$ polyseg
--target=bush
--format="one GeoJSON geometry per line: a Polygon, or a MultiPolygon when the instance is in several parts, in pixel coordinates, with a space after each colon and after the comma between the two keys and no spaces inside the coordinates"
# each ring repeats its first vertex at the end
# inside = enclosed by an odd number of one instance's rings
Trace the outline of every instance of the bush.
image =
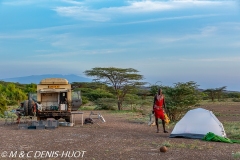
{"type": "Polygon", "coordinates": [[[5,97],[1,96],[0,97],[0,114],[1,114],[5,113],[3,112],[7,110],[7,101],[5,97]]]}
{"type": "Polygon", "coordinates": [[[9,100],[7,104],[7,105],[12,106],[13,105],[17,105],[18,103],[18,101],[16,100],[9,100]]]}
{"type": "Polygon", "coordinates": [[[233,98],[232,101],[235,102],[240,102],[240,98],[233,98]]]}
{"type": "Polygon", "coordinates": [[[171,121],[176,121],[182,118],[182,117],[187,111],[191,109],[191,107],[195,105],[202,99],[202,95],[197,89],[197,84],[194,82],[189,82],[185,83],[176,83],[174,87],[164,87],[163,90],[164,94],[165,92],[166,101],[167,113],[171,121]]]}
{"type": "Polygon", "coordinates": [[[113,106],[115,106],[117,102],[116,99],[110,98],[100,98],[95,101],[93,102],[98,106],[94,109],[99,110],[115,110],[117,109],[113,106]]]}
{"type": "Polygon", "coordinates": [[[84,105],[88,103],[89,101],[87,97],[83,96],[81,96],[82,100],[82,105],[84,105]]]}
{"type": "Polygon", "coordinates": [[[231,93],[228,93],[227,96],[229,98],[240,98],[240,93],[238,92],[235,93],[235,92],[231,93]]]}
{"type": "Polygon", "coordinates": [[[0,118],[4,118],[4,114],[0,113],[0,118]]]}
{"type": "Polygon", "coordinates": [[[81,94],[86,97],[88,100],[93,101],[97,100],[99,98],[112,98],[114,97],[113,94],[110,93],[104,90],[99,89],[93,90],[92,90],[89,92],[81,94]]]}

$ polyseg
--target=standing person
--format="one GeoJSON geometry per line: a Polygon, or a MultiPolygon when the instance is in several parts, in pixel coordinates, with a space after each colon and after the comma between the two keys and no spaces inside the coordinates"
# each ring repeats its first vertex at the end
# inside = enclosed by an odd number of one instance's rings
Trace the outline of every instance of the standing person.
{"type": "Polygon", "coordinates": [[[22,101],[20,104],[20,107],[16,109],[15,115],[16,113],[17,117],[17,124],[21,123],[20,122],[21,116],[23,115],[24,109],[24,104],[22,101]]]}
{"type": "Polygon", "coordinates": [[[163,129],[164,133],[168,133],[165,128],[164,113],[164,109],[166,108],[164,96],[162,92],[162,89],[160,88],[159,87],[157,95],[155,95],[154,99],[153,108],[153,112],[155,116],[155,120],[157,128],[157,133],[159,133],[159,128],[158,119],[161,119],[162,121],[163,129]]]}
{"type": "Polygon", "coordinates": [[[32,112],[34,117],[36,117],[37,108],[37,104],[35,102],[32,107],[32,112]]]}

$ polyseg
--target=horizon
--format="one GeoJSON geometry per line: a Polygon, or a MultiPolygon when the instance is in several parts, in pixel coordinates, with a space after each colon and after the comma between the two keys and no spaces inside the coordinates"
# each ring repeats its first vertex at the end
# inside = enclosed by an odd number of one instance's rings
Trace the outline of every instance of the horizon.
{"type": "Polygon", "coordinates": [[[240,75],[238,69],[240,65],[240,38],[239,34],[240,28],[240,1],[236,0],[225,1],[221,0],[129,0],[118,1],[112,0],[105,1],[101,0],[65,0],[47,1],[43,0],[35,1],[23,0],[19,1],[9,0],[1,0],[0,5],[0,19],[2,23],[0,27],[0,79],[29,76],[30,75],[57,74],[86,76],[82,72],[95,67],[106,67],[129,68],[137,69],[147,82],[171,86],[175,83],[194,81],[202,88],[218,88],[227,85],[227,90],[240,91],[240,75]]]}
{"type": "MultiPolygon", "coordinates": [[[[93,79],[91,78],[86,76],[84,77],[80,75],[72,74],[43,74],[39,75],[32,75],[20,77],[14,77],[2,79],[0,79],[0,81],[10,82],[24,84],[29,84],[27,83],[21,83],[19,82],[24,80],[18,80],[22,78],[33,77],[39,77],[39,78],[40,79],[36,82],[33,82],[37,84],[43,79],[41,78],[40,78],[41,76],[52,75],[50,76],[55,75],[60,75],[64,77],[46,77],[49,78],[64,78],[68,80],[69,82],[69,79],[65,76],[78,76],[80,78],[89,79],[89,81],[73,81],[68,83],[79,82],[83,82],[90,83],[94,81],[92,81],[93,79]]],[[[149,87],[155,85],[162,86],[160,85],[164,86],[168,86],[173,87],[175,83],[179,83],[177,82],[176,82],[170,85],[168,85],[161,83],[161,81],[154,82],[150,83],[151,82],[143,81],[147,83],[146,84],[142,86],[149,87]]],[[[198,86],[198,89],[203,90],[212,89],[216,89],[221,87],[225,87],[224,86],[216,87],[211,87],[207,88],[201,87],[196,81],[195,83],[200,86],[198,86]]],[[[240,90],[230,90],[227,88],[226,87],[225,91],[238,92],[240,92],[240,90]]],[[[186,83],[184,82],[179,82],[182,83],[186,83]]],[[[190,81],[185,81],[188,82],[190,81]]]]}

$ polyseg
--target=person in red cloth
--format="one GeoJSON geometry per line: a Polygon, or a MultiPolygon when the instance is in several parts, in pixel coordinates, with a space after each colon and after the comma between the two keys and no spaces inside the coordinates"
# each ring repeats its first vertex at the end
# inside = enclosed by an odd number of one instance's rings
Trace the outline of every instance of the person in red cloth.
{"type": "Polygon", "coordinates": [[[16,113],[17,117],[17,124],[21,123],[20,122],[21,116],[23,115],[24,109],[24,104],[22,101],[20,104],[20,107],[16,109],[15,115],[16,113]]]}
{"type": "Polygon", "coordinates": [[[157,133],[159,133],[159,128],[158,119],[161,119],[162,121],[163,129],[164,133],[168,133],[165,128],[164,113],[164,109],[166,108],[164,96],[162,92],[162,90],[160,87],[156,96],[155,94],[153,106],[153,112],[155,116],[155,120],[157,128],[157,133]]]}
{"type": "Polygon", "coordinates": [[[33,116],[36,117],[37,105],[35,102],[32,107],[33,116]]]}

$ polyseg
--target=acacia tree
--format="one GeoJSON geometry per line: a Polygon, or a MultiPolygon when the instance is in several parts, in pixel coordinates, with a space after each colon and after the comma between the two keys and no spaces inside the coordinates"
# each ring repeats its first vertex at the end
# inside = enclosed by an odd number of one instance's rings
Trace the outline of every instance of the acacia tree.
{"type": "Polygon", "coordinates": [[[213,102],[215,98],[216,95],[215,90],[216,89],[208,89],[203,91],[208,94],[209,97],[212,101],[213,102]]]}
{"type": "Polygon", "coordinates": [[[219,101],[225,97],[223,97],[224,91],[225,91],[227,87],[225,86],[221,87],[215,89],[216,91],[218,101],[219,101]]]}
{"type": "Polygon", "coordinates": [[[201,91],[200,93],[197,89],[198,85],[194,82],[190,81],[191,82],[181,83],[176,83],[174,87],[163,87],[163,90],[166,98],[167,112],[171,120],[174,121],[178,120],[190,109],[202,99],[201,91]]]}
{"type": "Polygon", "coordinates": [[[218,100],[219,102],[222,97],[223,99],[223,94],[227,87],[226,86],[222,86],[224,87],[221,87],[213,89],[208,89],[204,91],[204,92],[208,94],[209,98],[212,100],[213,103],[216,97],[218,100]]]}
{"type": "Polygon", "coordinates": [[[122,110],[122,103],[124,100],[124,98],[126,95],[128,93],[133,89],[139,86],[141,86],[145,84],[146,83],[142,82],[139,81],[143,79],[143,76],[138,74],[137,75],[138,71],[136,69],[130,68],[122,68],[108,67],[110,68],[95,67],[90,70],[86,70],[84,73],[88,76],[97,77],[94,80],[105,84],[113,87],[115,95],[117,99],[117,102],[118,110],[122,110]]]}

